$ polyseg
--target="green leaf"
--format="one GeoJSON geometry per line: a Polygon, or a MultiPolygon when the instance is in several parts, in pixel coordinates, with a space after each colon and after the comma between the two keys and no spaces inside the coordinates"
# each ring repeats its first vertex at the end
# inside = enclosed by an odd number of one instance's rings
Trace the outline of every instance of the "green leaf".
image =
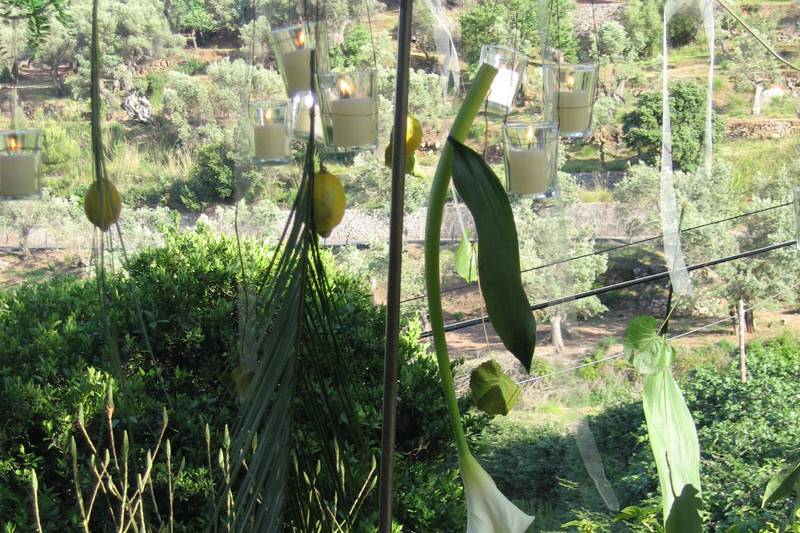
{"type": "Polygon", "coordinates": [[[697,489],[691,485],[685,485],[681,493],[675,500],[665,524],[665,533],[687,533],[702,532],[702,520],[699,512],[700,502],[697,489]]]}
{"type": "Polygon", "coordinates": [[[772,477],[767,485],[762,500],[762,507],[780,500],[790,495],[793,490],[800,490],[800,461],[782,469],[772,477]]]}
{"type": "Polygon", "coordinates": [[[463,233],[459,246],[455,254],[455,271],[468,283],[474,282],[478,279],[477,272],[477,254],[478,244],[469,242],[467,233],[463,233]]]}
{"type": "Polygon", "coordinates": [[[501,368],[495,360],[488,360],[473,370],[470,380],[470,388],[474,399],[477,405],[481,410],[490,415],[507,415],[517,402],[521,393],[521,389],[501,368]]]}
{"type": "Polygon", "coordinates": [[[478,251],[478,269],[481,280],[481,289],[492,325],[506,347],[522,364],[529,372],[536,341],[536,325],[521,281],[518,237],[512,211],[508,198],[496,175],[477,153],[450,137],[449,142],[453,148],[453,181],[458,192],[469,209],[475,221],[480,245],[478,251]]]}
{"type": "Polygon", "coordinates": [[[663,336],[658,335],[660,324],[655,318],[648,316],[638,316],[629,322],[625,332],[623,343],[625,353],[639,372],[643,375],[653,374],[661,369],[669,367],[674,358],[674,350],[663,336]]]}
{"type": "MultiPolygon", "coordinates": [[[[699,499],[683,495],[687,486],[691,486],[699,495],[700,481],[699,469],[700,459],[699,446],[695,425],[678,385],[668,367],[645,376],[645,384],[643,398],[643,405],[649,438],[658,471],[665,524],[673,512],[679,514],[672,520],[684,525],[686,515],[692,514],[691,505],[698,506],[699,499]],[[674,505],[679,505],[681,509],[673,510],[674,505]],[[686,499],[678,501],[682,496],[686,499]]],[[[680,530],[686,533],[690,533],[695,530],[680,530]]]]}

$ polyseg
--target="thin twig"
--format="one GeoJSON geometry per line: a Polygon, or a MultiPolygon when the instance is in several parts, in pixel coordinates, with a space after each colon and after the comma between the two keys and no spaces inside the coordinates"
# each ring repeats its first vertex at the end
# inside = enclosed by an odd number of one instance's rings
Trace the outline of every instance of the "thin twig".
{"type": "Polygon", "coordinates": [[[784,58],[776,51],[742,19],[740,15],[739,15],[722,0],[717,0],[717,3],[730,15],[752,36],[776,59],[788,67],[796,71],[800,72],[800,67],[798,67],[784,58]]]}

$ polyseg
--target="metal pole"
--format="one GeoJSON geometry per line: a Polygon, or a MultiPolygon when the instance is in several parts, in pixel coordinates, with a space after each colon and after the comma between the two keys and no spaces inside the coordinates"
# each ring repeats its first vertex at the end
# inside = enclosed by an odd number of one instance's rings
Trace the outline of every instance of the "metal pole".
{"type": "Polygon", "coordinates": [[[389,267],[387,287],[386,340],[385,346],[381,468],[380,473],[380,510],[379,533],[391,533],[392,527],[393,483],[393,464],[395,445],[399,342],[401,286],[401,274],[405,178],[405,156],[410,58],[411,28],[413,0],[401,0],[399,10],[398,43],[395,104],[394,113],[392,172],[389,257],[389,267]]]}

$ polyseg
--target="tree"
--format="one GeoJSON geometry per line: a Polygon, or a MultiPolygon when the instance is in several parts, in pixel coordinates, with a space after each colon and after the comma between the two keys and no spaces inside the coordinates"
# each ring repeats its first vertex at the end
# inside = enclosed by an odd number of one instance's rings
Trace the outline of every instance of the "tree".
{"type": "Polygon", "coordinates": [[[641,58],[650,58],[661,48],[661,37],[663,0],[628,0],[624,3],[623,16],[623,24],[630,38],[632,51],[641,58]]]}
{"type": "MultiPolygon", "coordinates": [[[[615,64],[621,62],[629,51],[631,47],[631,43],[623,25],[613,19],[604,23],[599,29],[598,34],[599,50],[597,54],[600,63],[605,64],[615,64]]],[[[597,43],[592,42],[592,46],[596,47],[597,43]]]]}
{"type": "MultiPolygon", "coordinates": [[[[562,190],[560,206],[536,213],[528,201],[521,201],[513,206],[520,244],[521,263],[523,270],[570,255],[578,255],[594,251],[594,241],[588,228],[579,228],[572,222],[571,208],[576,202],[575,181],[569,174],[559,173],[559,184],[562,190]]],[[[575,260],[561,265],[523,273],[522,278],[529,300],[539,302],[587,290],[593,286],[599,274],[605,271],[607,264],[606,255],[597,255],[575,260]]],[[[596,296],[571,303],[549,308],[544,312],[551,325],[553,345],[559,353],[564,350],[563,331],[570,313],[576,313],[584,317],[592,317],[607,310],[596,296]]]]}
{"type": "Polygon", "coordinates": [[[201,37],[205,31],[212,31],[218,28],[218,22],[214,20],[212,16],[208,11],[202,0],[179,0],[174,4],[174,8],[177,14],[175,18],[177,21],[176,26],[179,30],[186,31],[190,31],[193,47],[197,50],[197,37],[199,33],[201,37]]]}
{"type": "MultiPolygon", "coordinates": [[[[748,33],[735,23],[730,21],[725,26],[731,28],[722,40],[725,44],[724,51],[731,62],[730,67],[733,80],[738,89],[748,89],[754,92],[752,110],[752,115],[757,116],[761,114],[761,100],[763,89],[780,75],[780,65],[753,36],[748,33]]],[[[762,17],[752,17],[746,22],[760,37],[768,42],[774,42],[776,34],[776,21],[762,17]]]]}
{"type": "MultiPolygon", "coordinates": [[[[670,85],[670,101],[673,153],[673,164],[677,170],[694,171],[700,161],[705,132],[706,96],[706,88],[692,81],[678,81],[670,85]]],[[[652,164],[660,154],[662,138],[662,92],[650,91],[641,95],[634,110],[623,116],[623,137],[628,146],[634,150],[641,159],[652,164]]],[[[721,133],[722,125],[715,117],[715,137],[721,133]]]]}

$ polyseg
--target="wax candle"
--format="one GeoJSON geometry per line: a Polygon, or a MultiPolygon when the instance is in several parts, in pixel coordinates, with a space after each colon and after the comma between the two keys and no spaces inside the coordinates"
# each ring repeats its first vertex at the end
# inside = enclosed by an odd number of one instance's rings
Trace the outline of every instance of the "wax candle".
{"type": "Polygon", "coordinates": [[[301,48],[283,54],[282,59],[286,80],[287,90],[289,95],[293,95],[311,90],[311,48],[301,48]]]}
{"type": "Polygon", "coordinates": [[[37,166],[37,155],[33,154],[17,152],[18,153],[6,153],[0,154],[0,196],[26,196],[36,193],[38,189],[36,170],[37,166]]]}
{"type": "Polygon", "coordinates": [[[263,125],[255,125],[254,133],[255,158],[259,160],[275,160],[285,158],[287,154],[286,139],[286,126],[282,123],[267,123],[263,125]]]}
{"type": "Polygon", "coordinates": [[[494,79],[487,97],[488,101],[510,109],[513,105],[514,98],[519,80],[519,74],[507,68],[501,67],[498,71],[494,79]]]}
{"type": "Polygon", "coordinates": [[[507,154],[509,170],[508,182],[510,191],[517,194],[525,195],[546,193],[550,187],[550,174],[546,150],[535,148],[531,149],[509,148],[507,154]]]}
{"type": "Polygon", "coordinates": [[[559,130],[562,135],[568,135],[582,133],[590,128],[591,100],[591,95],[589,91],[583,90],[558,90],[559,126],[559,130]]]}
{"type": "Polygon", "coordinates": [[[341,98],[330,101],[330,108],[332,128],[332,143],[338,147],[350,147],[376,144],[377,138],[377,123],[375,115],[375,105],[372,97],[364,97],[352,98],[353,88],[343,77],[337,84],[341,98]]]}

